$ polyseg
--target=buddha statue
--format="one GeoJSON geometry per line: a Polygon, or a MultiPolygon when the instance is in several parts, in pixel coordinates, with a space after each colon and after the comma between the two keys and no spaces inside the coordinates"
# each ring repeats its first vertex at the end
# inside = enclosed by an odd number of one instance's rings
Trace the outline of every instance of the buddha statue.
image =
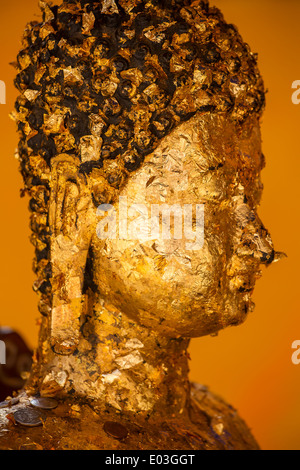
{"type": "Polygon", "coordinates": [[[254,307],[251,297],[261,264],[269,265],[281,257],[274,249],[270,235],[257,214],[262,191],[260,175],[265,163],[261,149],[260,120],[265,101],[264,84],[257,67],[257,57],[242,40],[236,28],[225,22],[220,11],[201,0],[106,0],[88,1],[70,0],[54,6],[40,1],[44,20],[27,25],[18,59],[18,73],[15,82],[20,92],[14,116],[20,133],[19,160],[25,186],[22,193],[30,195],[32,239],[35,249],[34,271],[37,277],[34,288],[39,295],[40,327],[39,341],[32,370],[26,386],[15,399],[0,410],[0,448],[11,448],[140,450],[145,449],[214,449],[255,450],[259,447],[247,426],[234,409],[207,389],[188,380],[188,346],[191,338],[215,334],[226,327],[241,324],[254,307]],[[37,413],[33,404],[57,403],[37,413]],[[4,415],[19,425],[6,425],[4,415]]]}

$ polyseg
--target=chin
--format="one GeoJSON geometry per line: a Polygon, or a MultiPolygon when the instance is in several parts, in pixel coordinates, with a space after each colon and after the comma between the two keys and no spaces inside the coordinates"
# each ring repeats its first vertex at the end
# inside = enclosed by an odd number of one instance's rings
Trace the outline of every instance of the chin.
{"type": "Polygon", "coordinates": [[[240,292],[236,292],[235,301],[227,304],[225,319],[226,323],[225,327],[228,326],[237,326],[243,324],[246,320],[249,314],[254,310],[255,306],[254,301],[253,303],[251,296],[252,292],[253,291],[241,294],[240,292]]]}

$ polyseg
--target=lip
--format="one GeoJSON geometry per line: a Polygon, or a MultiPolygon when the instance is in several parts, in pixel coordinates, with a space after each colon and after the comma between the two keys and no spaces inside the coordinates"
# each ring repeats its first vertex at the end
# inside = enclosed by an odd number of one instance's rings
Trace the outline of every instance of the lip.
{"type": "Polygon", "coordinates": [[[250,288],[247,288],[239,287],[238,290],[240,293],[253,293],[254,289],[254,286],[250,288]]]}
{"type": "Polygon", "coordinates": [[[232,290],[236,291],[242,295],[249,294],[253,294],[255,287],[256,280],[261,277],[262,271],[259,269],[253,270],[253,266],[249,271],[245,270],[236,272],[234,276],[230,277],[230,282],[232,286],[232,290]]]}
{"type": "Polygon", "coordinates": [[[260,261],[252,257],[245,257],[243,261],[243,267],[239,266],[240,269],[236,269],[238,270],[233,274],[232,278],[239,278],[245,281],[246,285],[250,281],[251,277],[255,277],[255,279],[259,279],[262,275],[262,265],[260,261]]]}

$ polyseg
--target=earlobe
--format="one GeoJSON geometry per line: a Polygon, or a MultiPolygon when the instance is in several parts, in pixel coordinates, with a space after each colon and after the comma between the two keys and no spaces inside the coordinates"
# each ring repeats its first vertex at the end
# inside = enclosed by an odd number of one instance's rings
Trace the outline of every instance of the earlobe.
{"type": "Polygon", "coordinates": [[[79,173],[79,163],[76,158],[69,155],[61,155],[55,159],[52,166],[49,217],[49,223],[51,234],[52,295],[51,326],[51,345],[55,353],[66,355],[73,353],[78,346],[82,311],[82,306],[84,299],[82,293],[85,267],[95,219],[95,211],[88,185],[83,175],[79,173]]]}

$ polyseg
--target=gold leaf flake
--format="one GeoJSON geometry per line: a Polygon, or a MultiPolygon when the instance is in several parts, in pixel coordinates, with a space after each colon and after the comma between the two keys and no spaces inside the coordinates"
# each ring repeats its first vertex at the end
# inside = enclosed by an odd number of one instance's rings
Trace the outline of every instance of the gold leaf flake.
{"type": "Polygon", "coordinates": [[[100,157],[100,152],[102,143],[102,139],[100,138],[96,138],[96,137],[92,135],[88,135],[81,138],[80,141],[81,158],[82,162],[93,161],[97,161],[100,157]]]}
{"type": "Polygon", "coordinates": [[[65,82],[71,84],[75,84],[78,82],[84,83],[83,82],[83,78],[81,74],[79,69],[78,69],[70,66],[65,69],[63,69],[64,77],[65,82]]]}
{"type": "Polygon", "coordinates": [[[59,113],[55,113],[53,114],[45,117],[44,122],[44,130],[46,134],[55,133],[53,134],[59,133],[59,132],[64,121],[64,115],[59,113]]]}
{"type": "Polygon", "coordinates": [[[40,93],[38,90],[34,90],[28,89],[24,92],[24,95],[28,101],[34,101],[40,93]]]}
{"type": "Polygon", "coordinates": [[[118,8],[114,0],[104,0],[103,2],[103,6],[101,12],[103,14],[113,14],[117,13],[118,15],[119,11],[118,8]]]}
{"type": "Polygon", "coordinates": [[[92,11],[89,13],[84,13],[82,17],[82,30],[83,34],[88,34],[94,26],[95,21],[95,17],[92,11]]]}

